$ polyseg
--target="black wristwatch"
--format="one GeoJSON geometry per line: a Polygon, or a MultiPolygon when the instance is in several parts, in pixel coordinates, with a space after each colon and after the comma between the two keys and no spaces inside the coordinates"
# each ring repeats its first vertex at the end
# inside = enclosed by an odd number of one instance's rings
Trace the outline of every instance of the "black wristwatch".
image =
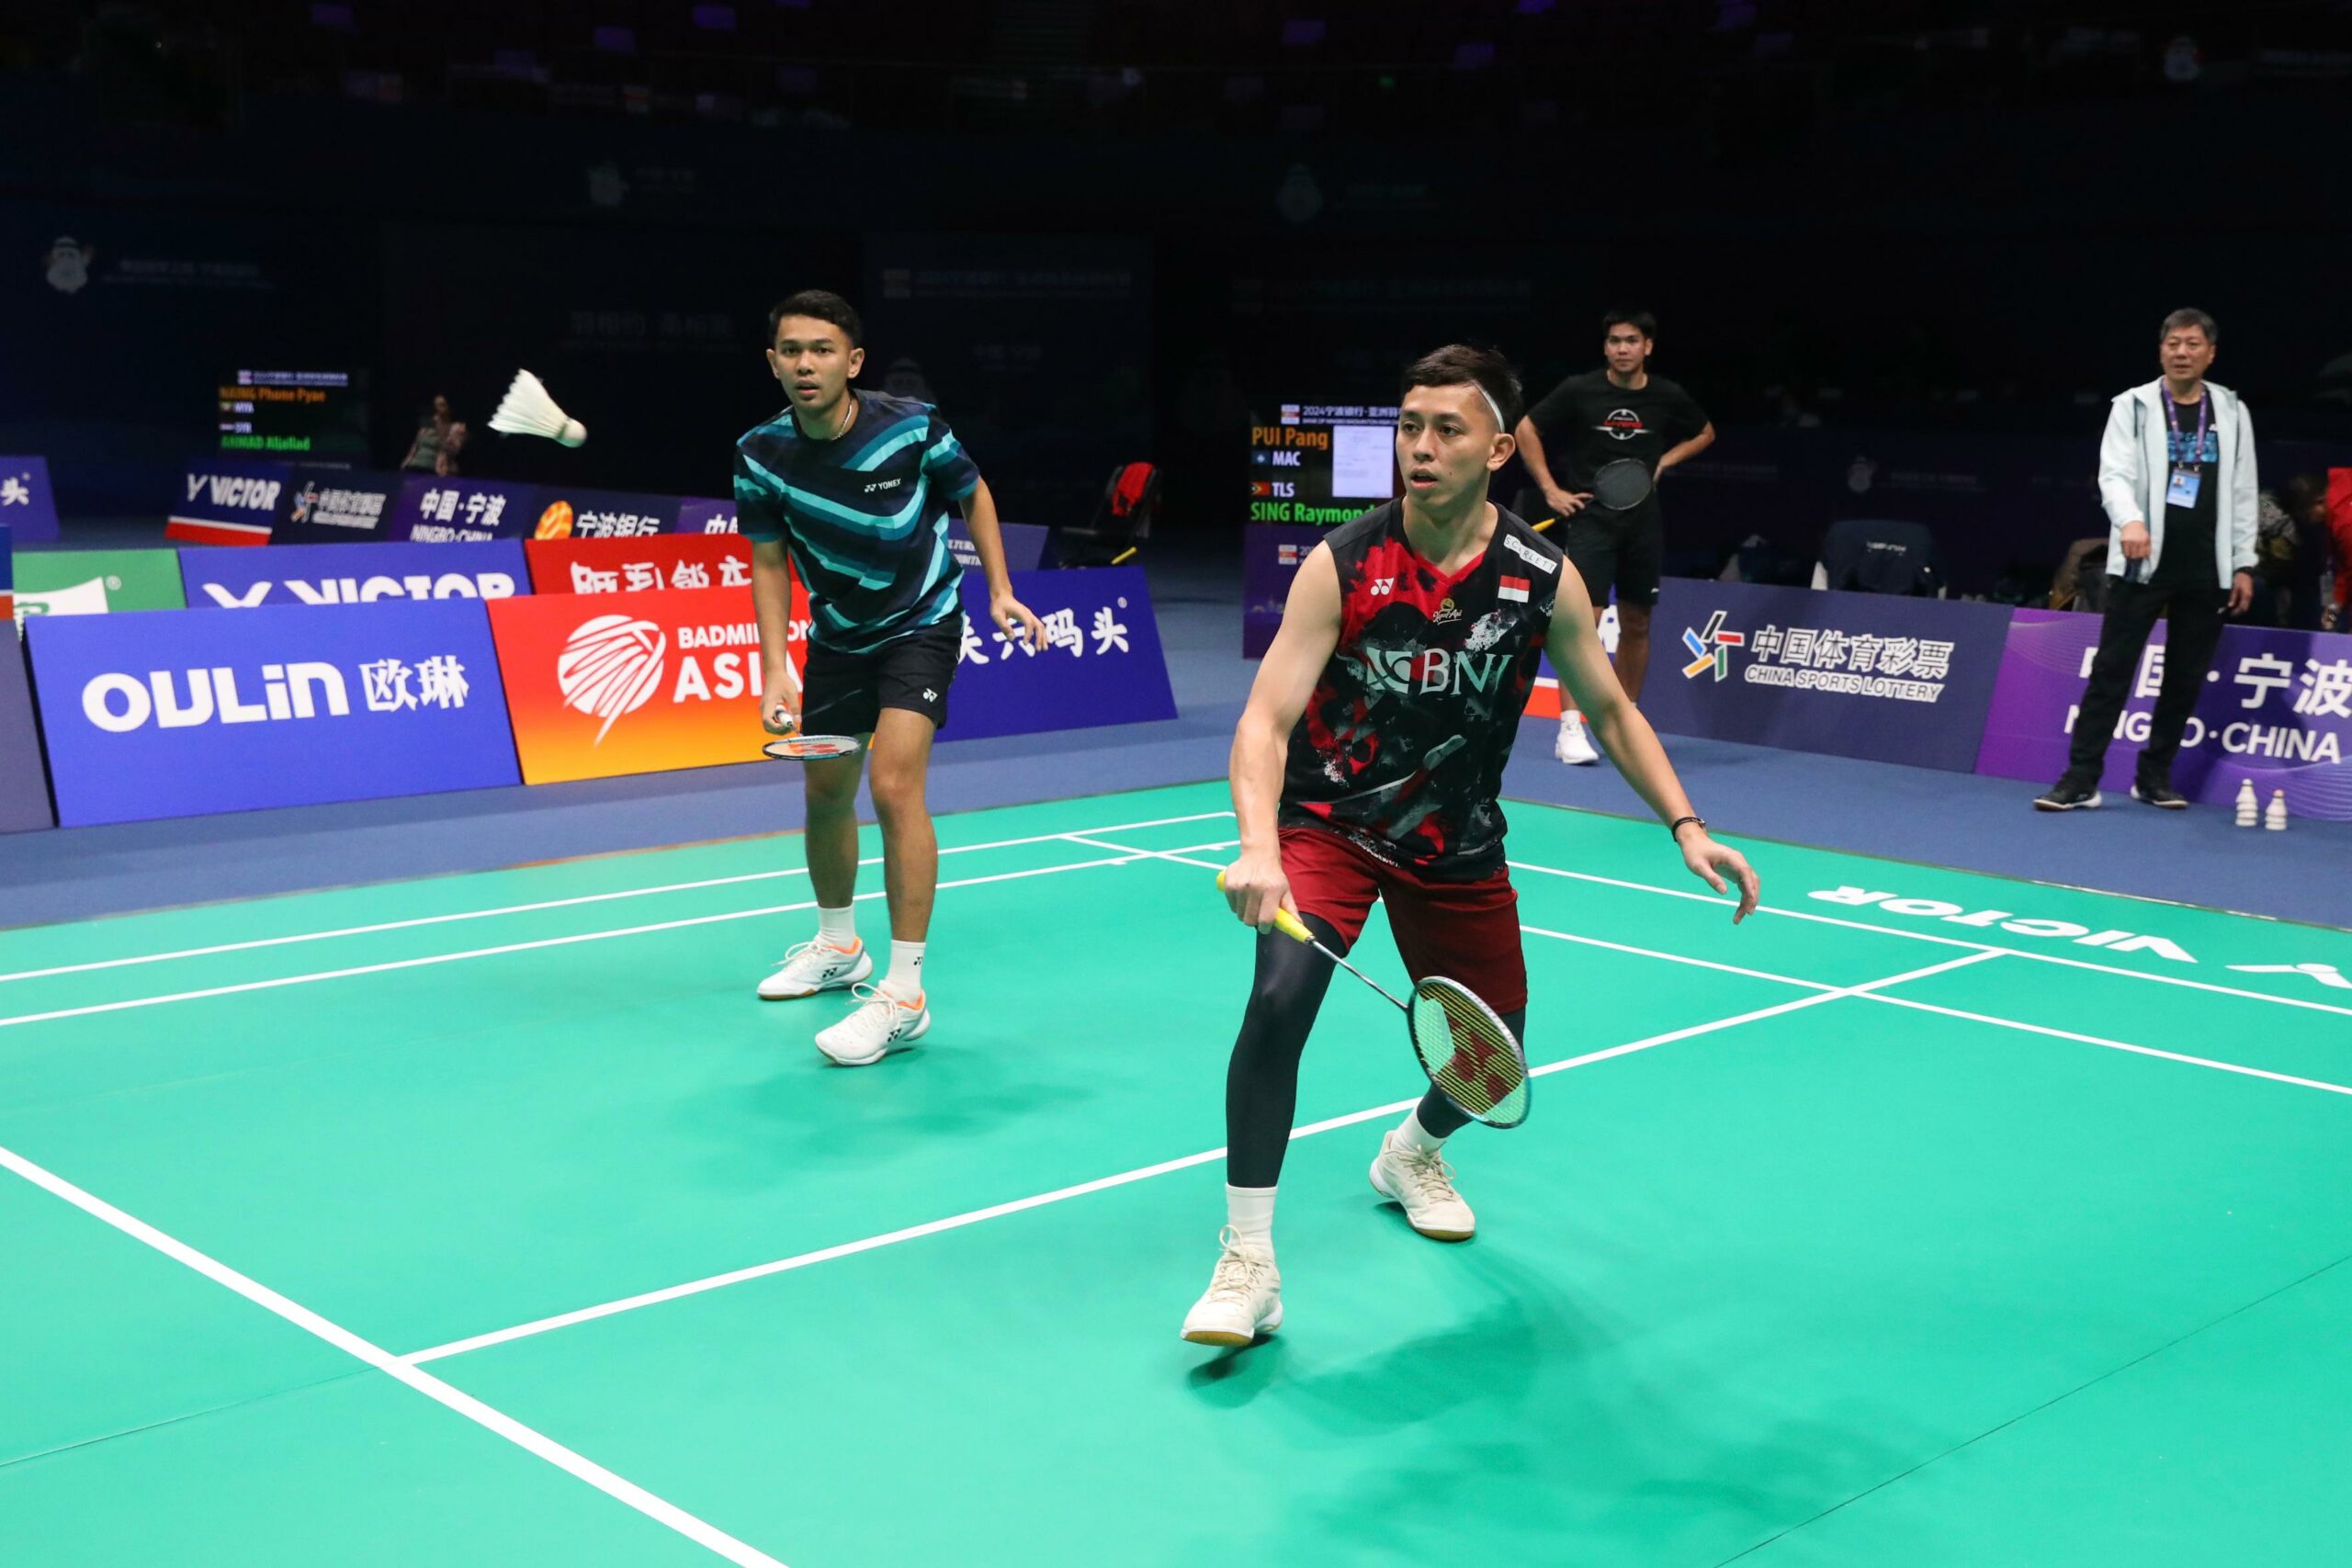
{"type": "Polygon", "coordinates": [[[1679,840],[1679,831],[1681,826],[1694,824],[1700,827],[1703,832],[1709,829],[1704,818],[1694,814],[1684,816],[1674,820],[1669,826],[1669,835],[1679,840]]]}

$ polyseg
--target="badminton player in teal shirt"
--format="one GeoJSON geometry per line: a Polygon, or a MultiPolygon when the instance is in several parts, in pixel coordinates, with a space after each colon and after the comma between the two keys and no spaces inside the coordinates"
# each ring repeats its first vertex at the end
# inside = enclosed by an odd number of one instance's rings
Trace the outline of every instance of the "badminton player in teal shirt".
{"type": "Polygon", "coordinates": [[[758,988],[762,998],[784,1001],[848,988],[859,1005],[815,1038],[820,1050],[841,1066],[865,1066],[922,1037],[933,1022],[922,967],[937,880],[937,841],[924,798],[929,758],[966,640],[958,564],[947,543],[948,506],[959,507],[989,582],[990,616],[1004,634],[1044,648],[1043,625],[1012,592],[993,499],[971,458],[933,405],[852,388],[865,360],[859,315],[840,295],[810,289],[789,297],[771,311],[767,364],[790,398],[786,408],[737,441],[733,480],[741,531],[753,545],[753,591],[763,659],[763,723],[775,735],[800,730],[865,737],[862,751],[806,762],[806,851],[820,918],[817,935],[794,948],[758,988]],[[869,753],[871,791],[882,832],[891,947],[889,969],[874,985],[875,959],[856,933],[853,907],[858,863],[855,794],[869,753]],[[808,590],[811,619],[805,685],[795,681],[787,655],[790,564],[808,590]]]}

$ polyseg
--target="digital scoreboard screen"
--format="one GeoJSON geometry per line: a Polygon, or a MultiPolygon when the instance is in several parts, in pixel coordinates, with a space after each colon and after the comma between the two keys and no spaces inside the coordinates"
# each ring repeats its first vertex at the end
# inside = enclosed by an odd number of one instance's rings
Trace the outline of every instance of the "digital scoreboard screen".
{"type": "Polygon", "coordinates": [[[1251,523],[1331,526],[1347,521],[1396,492],[1394,456],[1395,424],[1399,411],[1394,406],[1288,403],[1281,405],[1279,423],[1251,427],[1251,523]]]}
{"type": "Polygon", "coordinates": [[[216,389],[220,452],[283,457],[298,459],[347,459],[365,464],[368,456],[368,426],[364,378],[345,371],[238,369],[216,389]]]}

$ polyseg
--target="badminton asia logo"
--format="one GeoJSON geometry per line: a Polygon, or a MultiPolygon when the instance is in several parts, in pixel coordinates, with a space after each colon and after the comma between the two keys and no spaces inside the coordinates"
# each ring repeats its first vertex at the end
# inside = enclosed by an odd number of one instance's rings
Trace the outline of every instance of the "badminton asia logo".
{"type": "MultiPolygon", "coordinates": [[[[81,702],[84,715],[96,728],[113,734],[129,734],[153,723],[158,729],[346,716],[353,713],[351,683],[338,666],[323,661],[293,661],[261,666],[258,701],[248,700],[232,668],[149,671],[143,678],[116,671],[95,676],[84,686],[81,702]]],[[[463,709],[471,692],[464,664],[452,655],[435,655],[413,664],[396,657],[367,661],[354,667],[363,703],[368,713],[463,709]]]]}
{"type": "Polygon", "coordinates": [[[619,718],[644,706],[661,683],[666,667],[667,634],[655,624],[621,615],[599,615],[581,625],[569,637],[557,663],[557,682],[565,705],[604,721],[594,742],[599,746],[619,718]]]}
{"type": "Polygon", "coordinates": [[[1745,634],[1724,630],[1726,612],[1718,610],[1712,613],[1703,630],[1685,629],[1681,638],[1693,658],[1682,671],[1686,679],[1695,679],[1712,667],[1717,682],[1727,679],[1729,671],[1729,649],[1745,646],[1745,634]]]}

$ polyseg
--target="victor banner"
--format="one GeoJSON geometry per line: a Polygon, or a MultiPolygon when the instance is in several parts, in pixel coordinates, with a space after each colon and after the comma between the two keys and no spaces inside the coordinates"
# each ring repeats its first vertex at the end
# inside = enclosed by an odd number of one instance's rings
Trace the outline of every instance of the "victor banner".
{"type": "Polygon", "coordinates": [[[270,541],[277,514],[292,476],[292,467],[282,461],[215,457],[191,461],[184,470],[182,492],[166,520],[165,536],[183,542],[237,546],[265,545],[270,541]]]}
{"type": "Polygon", "coordinates": [[[275,546],[262,551],[184,551],[179,555],[187,604],[192,607],[246,609],[284,604],[323,605],[368,604],[401,599],[498,599],[530,591],[521,542],[509,540],[479,545],[387,543],[351,545],[275,546]]]}

